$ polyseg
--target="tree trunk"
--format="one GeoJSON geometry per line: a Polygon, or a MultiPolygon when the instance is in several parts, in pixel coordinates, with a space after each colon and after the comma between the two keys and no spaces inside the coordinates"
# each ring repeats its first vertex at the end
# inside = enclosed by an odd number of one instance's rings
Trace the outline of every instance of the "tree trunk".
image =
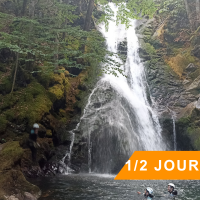
{"type": "Polygon", "coordinates": [[[55,64],[54,62],[55,70],[59,69],[58,68],[58,62],[59,54],[58,56],[59,46],[59,36],[57,32],[57,35],[55,39],[56,47],[56,54],[54,54],[54,58],[55,64]]]}
{"type": "Polygon", "coordinates": [[[190,24],[191,28],[191,30],[194,30],[194,24],[192,18],[192,13],[191,13],[188,0],[184,0],[187,13],[190,24]]]}
{"type": "MultiPolygon", "coordinates": [[[[29,6],[29,18],[32,19],[34,18],[35,14],[35,7],[38,2],[38,0],[31,0],[29,6]]],[[[26,69],[29,69],[31,71],[33,68],[33,63],[32,61],[28,61],[26,65],[26,69]]],[[[29,30],[29,39],[31,42],[31,34],[33,29],[33,25],[34,24],[30,23],[29,30]]],[[[33,58],[33,56],[30,52],[29,54],[28,52],[27,57],[28,60],[33,58]]],[[[31,49],[31,45],[29,45],[29,49],[31,49]]]]}
{"type": "Polygon", "coordinates": [[[89,3],[87,12],[85,21],[84,28],[85,31],[89,31],[90,29],[91,20],[92,14],[94,7],[94,0],[90,0],[89,3]]]}
{"type": "Polygon", "coordinates": [[[14,75],[12,87],[11,92],[12,95],[14,89],[16,78],[17,71],[18,67],[19,53],[17,53],[16,62],[14,75]]]}
{"type": "Polygon", "coordinates": [[[38,2],[38,0],[32,0],[30,1],[29,10],[29,16],[32,20],[34,18],[35,12],[35,7],[38,2]]]}
{"type": "Polygon", "coordinates": [[[200,0],[196,0],[196,13],[197,21],[196,25],[197,27],[198,28],[200,24],[200,0]]]}
{"type": "Polygon", "coordinates": [[[78,2],[78,12],[81,13],[82,11],[82,1],[80,0],[78,2]]]}
{"type": "Polygon", "coordinates": [[[27,6],[28,0],[24,0],[23,3],[23,5],[21,15],[24,16],[25,16],[26,12],[26,8],[27,6]]]}

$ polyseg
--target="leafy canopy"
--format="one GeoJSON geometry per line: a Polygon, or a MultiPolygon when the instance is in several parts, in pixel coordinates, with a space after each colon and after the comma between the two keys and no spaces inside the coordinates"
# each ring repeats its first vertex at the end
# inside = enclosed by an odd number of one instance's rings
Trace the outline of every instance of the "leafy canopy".
{"type": "MultiPolygon", "coordinates": [[[[126,0],[128,1],[120,0],[114,0],[111,2],[115,3],[118,8],[117,16],[116,21],[117,24],[122,23],[120,24],[125,24],[127,28],[130,26],[130,20],[133,19],[140,19],[145,15],[150,17],[151,18],[152,18],[157,9],[156,5],[154,1],[155,0],[126,0]]],[[[104,12],[99,21],[105,23],[106,27],[108,27],[108,20],[111,20],[114,15],[109,3],[109,0],[96,0],[96,3],[100,5],[104,12]]]]}

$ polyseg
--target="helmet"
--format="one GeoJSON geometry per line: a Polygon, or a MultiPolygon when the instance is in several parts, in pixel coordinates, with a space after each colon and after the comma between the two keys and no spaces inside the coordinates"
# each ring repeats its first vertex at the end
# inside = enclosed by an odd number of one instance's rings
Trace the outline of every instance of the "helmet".
{"type": "Polygon", "coordinates": [[[33,126],[33,128],[39,128],[39,126],[36,122],[33,126]]]}
{"type": "Polygon", "coordinates": [[[150,194],[152,195],[153,193],[153,189],[149,187],[146,188],[146,189],[149,193],[150,194]]]}
{"type": "Polygon", "coordinates": [[[169,183],[168,186],[170,186],[174,188],[175,190],[175,185],[173,183],[169,183]]]}

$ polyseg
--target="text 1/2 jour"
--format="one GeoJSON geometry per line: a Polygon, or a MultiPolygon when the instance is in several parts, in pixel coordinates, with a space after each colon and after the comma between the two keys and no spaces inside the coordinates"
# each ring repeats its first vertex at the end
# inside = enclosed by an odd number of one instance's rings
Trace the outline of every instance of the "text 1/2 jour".
{"type": "MultiPolygon", "coordinates": [[[[165,161],[159,160],[158,164],[154,168],[155,171],[161,171],[164,167],[164,170],[168,171],[172,171],[176,169],[179,171],[184,171],[188,169],[189,166],[189,171],[194,171],[192,170],[199,171],[198,166],[198,161],[196,160],[191,160],[185,161],[187,160],[181,160],[183,161],[178,160],[175,162],[172,160],[167,160],[165,161]]],[[[147,161],[145,160],[141,160],[140,163],[137,159],[133,165],[134,169],[135,172],[138,168],[138,162],[143,165],[139,168],[139,171],[147,171],[147,161]]],[[[132,164],[130,159],[129,161],[125,163],[128,165],[128,171],[131,171],[132,169],[132,164]]]]}

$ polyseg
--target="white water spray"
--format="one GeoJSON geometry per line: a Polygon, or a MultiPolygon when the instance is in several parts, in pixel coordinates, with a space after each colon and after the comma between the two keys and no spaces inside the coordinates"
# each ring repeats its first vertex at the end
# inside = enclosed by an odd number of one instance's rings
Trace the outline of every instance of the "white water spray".
{"type": "MultiPolygon", "coordinates": [[[[140,61],[138,53],[139,44],[137,36],[135,32],[136,24],[136,20],[132,20],[130,28],[126,29],[125,25],[116,25],[115,21],[110,21],[108,33],[105,29],[104,24],[100,25],[100,30],[105,37],[107,42],[107,46],[110,51],[117,53],[119,44],[121,42],[127,41],[127,59],[125,65],[122,66],[128,78],[124,77],[119,73],[117,78],[112,75],[104,75],[98,82],[90,95],[82,117],[76,128],[78,130],[88,139],[88,164],[89,172],[108,173],[114,173],[118,172],[133,153],[135,150],[166,150],[166,146],[161,134],[161,128],[156,114],[149,104],[146,94],[146,82],[144,68],[140,61]]],[[[115,13],[115,19],[116,17],[117,9],[115,5],[110,3],[111,8],[115,13]]],[[[122,63],[119,57],[112,57],[117,61],[122,63]]]]}
{"type": "MultiPolygon", "coordinates": [[[[166,148],[165,144],[162,142],[161,133],[161,128],[159,124],[158,119],[155,113],[150,106],[146,94],[146,85],[143,83],[146,82],[145,77],[144,68],[140,61],[139,55],[138,54],[139,44],[137,36],[135,32],[136,20],[132,20],[130,28],[126,29],[125,25],[116,26],[116,22],[110,20],[108,33],[107,33],[103,24],[100,30],[106,38],[108,49],[113,52],[117,53],[117,47],[120,42],[127,40],[127,48],[128,50],[126,63],[124,67],[125,68],[125,72],[128,77],[128,79],[119,74],[117,78],[111,75],[106,75],[102,80],[109,82],[116,91],[125,97],[132,106],[137,114],[137,120],[140,125],[140,138],[145,150],[162,150],[166,148]]],[[[112,10],[117,14],[117,9],[115,5],[111,3],[112,10]]]]}

